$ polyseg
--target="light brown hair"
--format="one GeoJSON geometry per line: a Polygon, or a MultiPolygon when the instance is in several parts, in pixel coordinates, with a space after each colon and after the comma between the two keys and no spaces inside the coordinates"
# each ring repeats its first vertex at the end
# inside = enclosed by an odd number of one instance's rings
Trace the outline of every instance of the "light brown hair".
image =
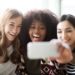
{"type": "Polygon", "coordinates": [[[20,45],[19,40],[17,36],[16,38],[13,42],[14,51],[13,52],[10,56],[11,57],[8,57],[7,52],[7,50],[6,43],[7,45],[6,41],[6,37],[4,32],[4,28],[6,24],[7,20],[12,19],[17,17],[22,16],[22,18],[23,18],[22,14],[15,9],[9,9],[5,10],[5,11],[1,17],[0,18],[0,56],[2,56],[3,57],[4,55],[4,61],[3,62],[7,61],[9,59],[13,62],[16,63],[19,58],[19,50],[18,52],[19,48],[20,45]]]}

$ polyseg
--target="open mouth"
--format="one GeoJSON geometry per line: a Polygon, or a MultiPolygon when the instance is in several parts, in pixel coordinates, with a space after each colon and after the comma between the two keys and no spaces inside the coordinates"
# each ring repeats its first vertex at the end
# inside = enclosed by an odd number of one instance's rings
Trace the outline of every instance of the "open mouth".
{"type": "Polygon", "coordinates": [[[40,38],[40,35],[33,34],[33,37],[36,38],[40,38]]]}
{"type": "Polygon", "coordinates": [[[63,40],[63,42],[69,44],[70,43],[70,39],[68,40],[63,40]]]}
{"type": "Polygon", "coordinates": [[[33,34],[33,41],[40,41],[40,35],[33,34]]]}

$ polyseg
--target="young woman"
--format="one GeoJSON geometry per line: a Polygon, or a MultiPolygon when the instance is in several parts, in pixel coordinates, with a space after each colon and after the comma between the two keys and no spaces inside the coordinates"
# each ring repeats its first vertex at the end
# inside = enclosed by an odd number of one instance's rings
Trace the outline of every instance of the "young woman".
{"type": "MultiPolygon", "coordinates": [[[[53,72],[52,68],[49,68],[50,66],[44,59],[42,60],[31,60],[26,57],[28,56],[25,56],[25,53],[27,53],[27,48],[26,50],[27,46],[27,43],[32,41],[33,42],[37,42],[41,41],[39,42],[45,41],[49,41],[54,38],[56,38],[56,26],[58,22],[58,21],[55,14],[54,14],[48,10],[34,10],[29,12],[24,16],[24,20],[22,30],[20,36],[21,34],[20,38],[22,47],[24,47],[23,51],[24,50],[22,54],[23,54],[23,55],[25,59],[25,62],[26,66],[25,64],[26,70],[26,71],[28,74],[29,75],[51,75],[52,73],[50,73],[51,69],[53,73],[54,75],[54,70],[53,72]],[[43,70],[48,66],[48,70],[49,69],[47,72],[43,70]],[[44,64],[46,63],[47,65],[44,64]]],[[[56,69],[55,65],[53,68],[56,69]]],[[[22,51],[22,50],[21,48],[21,53],[22,51]]]]}
{"type": "Polygon", "coordinates": [[[59,39],[63,42],[68,44],[70,47],[72,51],[73,59],[72,61],[65,65],[65,69],[66,69],[68,75],[75,75],[75,58],[74,60],[75,56],[75,16],[69,14],[67,15],[62,15],[60,21],[57,25],[57,35],[58,39],[59,39]]]}
{"type": "Polygon", "coordinates": [[[2,16],[1,14],[0,21],[0,75],[16,75],[15,70],[16,72],[17,63],[19,63],[20,59],[20,54],[18,50],[19,50],[20,43],[19,42],[18,36],[20,32],[22,24],[23,17],[21,13],[14,9],[7,9],[3,14],[2,16]]]}

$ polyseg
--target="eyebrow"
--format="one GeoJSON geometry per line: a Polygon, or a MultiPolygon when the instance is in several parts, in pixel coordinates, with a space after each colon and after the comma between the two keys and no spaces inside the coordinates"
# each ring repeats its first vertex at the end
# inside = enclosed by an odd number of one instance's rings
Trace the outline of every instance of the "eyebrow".
{"type": "MultiPolygon", "coordinates": [[[[69,27],[68,28],[64,28],[68,30],[68,29],[72,29],[69,27]]],[[[62,30],[58,28],[57,28],[57,30],[62,30]]]]}
{"type": "MultiPolygon", "coordinates": [[[[14,22],[10,22],[12,24],[16,24],[14,22]]],[[[23,23],[19,24],[19,25],[23,25],[21,24],[23,23]]]]}

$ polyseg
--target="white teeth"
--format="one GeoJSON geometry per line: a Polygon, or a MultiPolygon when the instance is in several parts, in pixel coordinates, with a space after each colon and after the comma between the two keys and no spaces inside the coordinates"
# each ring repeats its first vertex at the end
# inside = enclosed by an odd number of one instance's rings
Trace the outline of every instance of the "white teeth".
{"type": "Polygon", "coordinates": [[[32,36],[36,37],[40,37],[41,36],[35,34],[32,36]]]}

